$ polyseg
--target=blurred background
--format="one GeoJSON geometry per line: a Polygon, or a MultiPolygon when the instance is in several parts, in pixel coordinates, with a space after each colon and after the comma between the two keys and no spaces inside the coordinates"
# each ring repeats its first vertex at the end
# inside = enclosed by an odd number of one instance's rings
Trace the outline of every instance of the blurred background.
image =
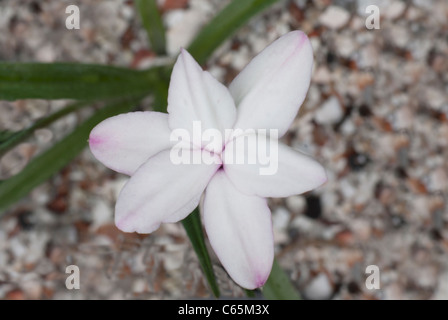
{"type": "MultiPolygon", "coordinates": [[[[300,29],[307,33],[314,48],[315,62],[312,82],[305,102],[284,140],[287,144],[310,154],[325,166],[329,182],[313,192],[283,199],[271,199],[277,259],[303,297],[309,299],[448,299],[448,161],[448,2],[444,0],[282,0],[253,19],[220,47],[204,67],[227,85],[253,57],[272,41],[291,30],[300,29]],[[380,11],[379,29],[366,29],[367,5],[376,5],[380,11]],[[366,288],[366,267],[376,265],[380,273],[380,289],[366,288]]],[[[9,209],[0,218],[0,299],[136,299],[211,298],[210,293],[193,250],[181,224],[166,224],[151,235],[124,234],[113,224],[113,212],[117,194],[128,178],[103,167],[86,148],[71,164],[9,209]],[[68,290],[65,285],[67,266],[73,264],[80,268],[80,290],[68,290]]],[[[187,46],[200,29],[230,1],[222,0],[160,0],[159,4],[167,34],[168,57],[158,57],[151,48],[132,1],[57,0],[2,0],[0,4],[0,61],[49,62],[63,61],[106,64],[142,69],[175,58],[181,46],[187,46]],[[80,8],[80,29],[67,30],[65,8],[72,3],[80,8]]],[[[0,158],[0,179],[4,180],[20,172],[32,158],[69,133],[83,117],[83,111],[69,115],[47,128],[37,130],[32,137],[0,158]]],[[[0,131],[24,129],[40,118],[62,108],[68,101],[19,100],[14,102],[0,101],[0,131]]],[[[244,292],[230,280],[216,258],[212,256],[222,294],[226,297],[245,297],[244,292]]],[[[151,110],[149,100],[139,107],[143,110],[151,110]]]]}

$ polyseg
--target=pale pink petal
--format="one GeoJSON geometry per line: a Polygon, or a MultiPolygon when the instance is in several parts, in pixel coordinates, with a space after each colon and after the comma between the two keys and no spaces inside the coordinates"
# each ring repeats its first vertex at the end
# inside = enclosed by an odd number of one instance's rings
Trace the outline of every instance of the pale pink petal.
{"type": "Polygon", "coordinates": [[[94,156],[107,167],[118,172],[131,175],[148,159],[157,153],[170,147],[170,130],[168,126],[168,115],[163,113],[155,112],[134,112],[115,116],[107,119],[98,124],[90,133],[89,142],[90,148],[94,156]]]}
{"type": "MultiPolygon", "coordinates": [[[[208,72],[203,70],[190,54],[186,50],[182,50],[173,69],[169,88],[168,101],[169,125],[172,130],[179,129],[186,129],[190,132],[193,140],[193,121],[199,121],[202,130],[211,129],[219,130],[221,134],[226,129],[232,128],[236,117],[236,111],[233,99],[226,87],[220,83],[208,72]]],[[[200,136],[196,135],[199,141],[194,141],[196,145],[204,146],[208,143],[200,141],[200,136]]],[[[216,149],[222,149],[222,140],[221,138],[216,149]]]]}
{"type": "Polygon", "coordinates": [[[224,169],[228,177],[239,190],[250,195],[257,195],[263,197],[285,197],[296,194],[300,194],[316,188],[325,183],[327,179],[325,170],[317,161],[306,155],[274,140],[267,139],[263,144],[267,147],[264,151],[260,146],[260,139],[261,135],[253,134],[248,134],[239,136],[228,143],[223,154],[224,169]]]}
{"type": "MultiPolygon", "coordinates": [[[[138,169],[123,188],[117,200],[115,211],[115,222],[118,228],[126,232],[150,233],[157,229],[162,222],[176,222],[184,218],[195,209],[206,186],[221,164],[174,164],[170,156],[171,150],[163,151],[151,158],[138,169]]],[[[198,150],[191,150],[190,153],[200,156],[210,157],[209,152],[198,150]]]]}
{"type": "Polygon", "coordinates": [[[302,31],[293,31],[281,37],[266,48],[249,63],[238,76],[234,79],[229,88],[237,106],[238,113],[235,128],[248,129],[278,129],[280,138],[287,131],[305,98],[310,82],[313,63],[313,55],[310,41],[302,31]]]}
{"type": "Polygon", "coordinates": [[[272,267],[274,251],[273,235],[270,210],[265,199],[255,196],[248,196],[238,191],[228,179],[223,171],[219,170],[211,180],[205,192],[203,207],[203,216],[205,228],[211,245],[227,272],[237,284],[248,289],[254,289],[260,287],[266,282],[272,267]]]}

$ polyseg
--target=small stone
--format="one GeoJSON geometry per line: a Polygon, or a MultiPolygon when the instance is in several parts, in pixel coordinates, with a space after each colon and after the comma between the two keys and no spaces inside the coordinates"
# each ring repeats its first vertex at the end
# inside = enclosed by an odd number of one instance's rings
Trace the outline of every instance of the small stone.
{"type": "Polygon", "coordinates": [[[56,51],[52,44],[48,44],[39,48],[37,52],[36,53],[36,59],[37,61],[47,63],[54,62],[56,58],[56,51]]]}
{"type": "Polygon", "coordinates": [[[356,48],[356,43],[352,36],[350,35],[340,35],[338,36],[337,36],[335,41],[336,45],[336,50],[340,57],[347,58],[347,59],[351,57],[351,55],[355,52],[356,48]]]}
{"type": "Polygon", "coordinates": [[[365,28],[365,20],[355,15],[351,21],[350,25],[351,29],[356,30],[360,30],[365,28]]]}
{"type": "Polygon", "coordinates": [[[438,135],[437,135],[440,139],[438,140],[438,144],[441,146],[447,147],[448,145],[448,124],[443,124],[438,127],[438,135]]]}
{"type": "Polygon", "coordinates": [[[313,75],[312,81],[315,83],[320,84],[326,84],[330,83],[331,79],[331,74],[327,67],[323,66],[317,68],[313,75]]]}
{"type": "Polygon", "coordinates": [[[400,107],[394,114],[392,118],[392,125],[395,130],[409,129],[412,128],[414,114],[413,113],[410,109],[409,107],[400,107]]]}
{"type": "Polygon", "coordinates": [[[135,53],[132,60],[131,67],[139,70],[150,67],[153,63],[154,62],[155,54],[154,52],[146,49],[140,49],[135,52],[135,53]]]}
{"type": "Polygon", "coordinates": [[[286,229],[290,221],[290,213],[286,208],[282,207],[279,207],[273,211],[272,217],[273,223],[273,227],[280,230],[286,229]]]}
{"type": "Polygon", "coordinates": [[[350,136],[354,134],[356,132],[357,128],[352,120],[349,119],[349,120],[344,121],[340,129],[343,135],[344,134],[346,136],[350,136]]]}
{"type": "Polygon", "coordinates": [[[319,18],[319,22],[323,25],[331,29],[339,29],[346,25],[348,22],[350,18],[350,14],[344,9],[340,7],[331,5],[325,11],[319,18]]]}
{"type": "Polygon", "coordinates": [[[25,300],[25,295],[23,291],[18,289],[14,290],[13,290],[7,293],[5,297],[7,301],[8,300],[25,300]]]}
{"type": "Polygon", "coordinates": [[[431,87],[427,87],[425,90],[425,94],[426,100],[425,98],[426,103],[428,103],[430,107],[436,110],[440,110],[446,101],[444,95],[441,91],[431,87]]]}
{"type": "Polygon", "coordinates": [[[434,5],[434,1],[420,0],[413,0],[413,4],[418,7],[420,7],[424,9],[431,10],[433,5],[434,5]]]}
{"type": "Polygon", "coordinates": [[[122,176],[118,178],[113,180],[107,180],[101,187],[99,191],[100,191],[102,196],[107,198],[109,200],[114,202],[117,200],[120,193],[124,186],[129,180],[129,178],[124,176],[122,176]]]}
{"type": "Polygon", "coordinates": [[[134,294],[138,294],[142,293],[147,290],[147,281],[144,279],[139,278],[135,280],[134,281],[132,287],[132,291],[134,294]]]}
{"type": "Polygon", "coordinates": [[[180,249],[185,246],[181,245],[182,246],[170,252],[167,252],[163,254],[163,258],[164,268],[168,271],[178,269],[183,265],[184,261],[184,251],[180,249]]]}
{"type": "Polygon", "coordinates": [[[51,141],[53,137],[53,133],[51,130],[47,129],[37,129],[34,133],[34,134],[37,139],[39,143],[45,144],[51,141]]]}
{"type": "Polygon", "coordinates": [[[434,55],[430,61],[428,61],[428,62],[435,72],[439,73],[443,73],[446,70],[448,70],[448,62],[446,58],[441,54],[434,54],[434,55]]]}
{"type": "Polygon", "coordinates": [[[26,281],[22,286],[22,288],[25,292],[27,299],[36,300],[41,298],[42,292],[42,284],[38,281],[33,280],[35,281],[26,281]]]}
{"type": "Polygon", "coordinates": [[[341,246],[351,246],[355,244],[357,242],[356,241],[353,234],[350,230],[340,230],[342,231],[337,232],[334,236],[335,241],[341,246]]]}
{"type": "Polygon", "coordinates": [[[303,9],[306,7],[307,0],[294,0],[294,2],[298,8],[303,9]]]}
{"type": "Polygon", "coordinates": [[[410,6],[407,11],[406,14],[406,19],[412,21],[413,21],[417,20],[426,15],[422,9],[411,6],[410,6]]]}
{"type": "Polygon", "coordinates": [[[113,220],[113,212],[109,205],[104,201],[97,201],[93,207],[92,210],[92,223],[90,227],[93,230],[95,230],[102,226],[112,222],[113,220]]]}
{"type": "Polygon", "coordinates": [[[213,66],[207,70],[212,76],[218,80],[218,81],[223,82],[223,81],[225,77],[226,71],[224,68],[217,66],[213,66]]]}
{"type": "Polygon", "coordinates": [[[334,124],[340,121],[343,115],[342,107],[337,97],[332,96],[323,103],[320,108],[316,111],[315,118],[316,122],[320,124],[334,124]]]}
{"type": "Polygon", "coordinates": [[[162,9],[163,11],[167,11],[175,9],[184,9],[188,7],[188,4],[189,0],[164,0],[163,3],[162,9]]]}
{"type": "Polygon", "coordinates": [[[355,220],[352,225],[354,234],[356,238],[363,242],[369,240],[371,236],[372,232],[372,229],[371,224],[364,220],[355,220]]]}
{"type": "Polygon", "coordinates": [[[31,100],[25,100],[24,103],[24,107],[34,121],[35,120],[41,118],[47,115],[50,109],[49,103],[47,101],[43,100],[33,99],[29,99],[31,100]]]}
{"type": "Polygon", "coordinates": [[[166,34],[167,40],[167,50],[170,56],[173,56],[178,54],[181,47],[187,47],[204,22],[205,17],[200,11],[194,10],[173,10],[168,12],[165,18],[168,23],[169,28],[166,34]]]}
{"type": "Polygon", "coordinates": [[[427,266],[419,267],[418,270],[418,277],[415,278],[415,280],[419,286],[418,287],[431,289],[435,287],[438,282],[437,275],[437,271],[435,267],[430,265],[425,265],[427,266]]]}
{"type": "Polygon", "coordinates": [[[238,70],[242,70],[247,64],[247,63],[250,59],[250,55],[248,47],[244,46],[243,45],[240,49],[232,54],[231,65],[234,69],[238,70]]]}
{"type": "Polygon", "coordinates": [[[0,180],[6,179],[11,177],[15,175],[21,171],[27,164],[35,152],[37,147],[29,143],[22,143],[16,147],[6,153],[0,160],[0,180]]]}
{"type": "Polygon", "coordinates": [[[21,259],[25,257],[28,251],[27,249],[28,249],[26,245],[17,237],[10,239],[10,248],[11,252],[16,259],[21,259]]]}
{"type": "Polygon", "coordinates": [[[312,231],[315,227],[316,222],[312,220],[301,215],[297,217],[292,221],[291,226],[298,229],[300,231],[304,233],[312,232],[312,231]]]}
{"type": "Polygon", "coordinates": [[[437,289],[431,299],[434,300],[448,300],[448,272],[445,272],[440,276],[439,277],[437,289]]]}
{"type": "Polygon", "coordinates": [[[135,11],[132,5],[125,5],[120,7],[120,12],[123,17],[124,18],[129,21],[135,18],[135,11]]]}
{"type": "Polygon", "coordinates": [[[325,273],[321,273],[313,278],[306,286],[303,291],[304,296],[308,299],[313,300],[325,300],[329,299],[332,295],[334,290],[332,285],[328,277],[325,273]]]}
{"type": "Polygon", "coordinates": [[[388,300],[403,300],[403,291],[401,285],[396,282],[394,282],[383,289],[384,291],[384,298],[388,300]]]}
{"type": "Polygon", "coordinates": [[[441,167],[435,170],[430,174],[427,185],[427,189],[432,192],[448,190],[448,177],[446,171],[441,167]]]}
{"type": "Polygon", "coordinates": [[[394,20],[400,17],[404,12],[406,8],[406,4],[404,2],[400,1],[391,1],[384,12],[384,17],[387,19],[394,20]]]}
{"type": "Polygon", "coordinates": [[[404,48],[409,44],[411,39],[409,30],[407,27],[399,25],[395,25],[390,31],[390,37],[393,44],[400,48],[404,48]]]}
{"type": "Polygon", "coordinates": [[[377,66],[379,58],[378,49],[375,45],[370,44],[360,49],[359,53],[356,57],[356,62],[359,68],[363,69],[366,68],[371,68],[377,66]]]}
{"type": "Polygon", "coordinates": [[[323,198],[321,200],[324,205],[323,207],[324,211],[325,212],[331,215],[331,211],[333,208],[337,206],[338,198],[336,192],[332,191],[328,191],[324,193],[323,193],[321,198],[323,198]]]}
{"type": "Polygon", "coordinates": [[[355,187],[347,180],[349,179],[342,179],[340,182],[340,190],[346,200],[350,199],[356,195],[357,191],[355,187]]]}
{"type": "Polygon", "coordinates": [[[286,204],[289,209],[295,214],[301,213],[304,209],[306,204],[306,202],[303,196],[295,195],[287,198],[286,199],[286,204]]]}
{"type": "Polygon", "coordinates": [[[50,235],[46,233],[36,232],[30,232],[29,234],[30,244],[28,245],[26,257],[24,259],[25,262],[29,264],[34,264],[38,263],[38,262],[44,254],[45,250],[46,247],[50,238],[50,235]]]}

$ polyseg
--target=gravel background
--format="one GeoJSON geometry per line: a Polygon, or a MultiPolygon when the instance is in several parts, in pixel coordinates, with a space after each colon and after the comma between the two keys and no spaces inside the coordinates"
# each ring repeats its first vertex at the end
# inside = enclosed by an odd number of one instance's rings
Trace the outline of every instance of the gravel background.
{"type": "MultiPolygon", "coordinates": [[[[288,144],[312,155],[327,168],[329,179],[327,184],[308,194],[270,201],[273,216],[277,258],[305,298],[316,299],[448,299],[448,217],[447,200],[448,178],[448,2],[444,0],[383,1],[377,0],[297,0],[280,2],[254,19],[218,50],[205,67],[227,85],[249,60],[276,38],[293,29],[301,29],[308,34],[314,47],[315,67],[312,83],[306,100],[284,140],[288,144]],[[366,29],[365,6],[376,4],[381,12],[380,29],[366,29]],[[365,287],[367,265],[378,265],[381,275],[380,290],[370,290],[365,287]]],[[[73,163],[11,208],[0,220],[0,299],[150,299],[210,297],[195,255],[180,224],[167,224],[150,236],[122,233],[113,225],[113,209],[117,194],[128,178],[105,168],[86,149],[73,163]],[[73,263],[80,267],[81,289],[67,291],[65,267],[73,263]]],[[[0,1],[0,61],[69,61],[110,64],[138,68],[150,67],[161,59],[152,52],[131,1],[56,0],[0,1]],[[81,30],[67,30],[65,9],[68,4],[77,4],[81,12],[81,30]]],[[[169,56],[174,60],[181,46],[186,46],[200,28],[229,1],[161,0],[160,5],[167,30],[169,56]]],[[[47,129],[38,130],[33,137],[0,159],[0,180],[18,173],[31,158],[68,133],[86,114],[82,112],[67,117],[47,129]]],[[[20,130],[39,118],[64,106],[68,101],[21,100],[14,102],[0,101],[0,130],[20,130]]],[[[223,296],[244,298],[244,292],[229,279],[217,260],[213,257],[223,296]]],[[[150,110],[149,102],[140,108],[150,110]]]]}

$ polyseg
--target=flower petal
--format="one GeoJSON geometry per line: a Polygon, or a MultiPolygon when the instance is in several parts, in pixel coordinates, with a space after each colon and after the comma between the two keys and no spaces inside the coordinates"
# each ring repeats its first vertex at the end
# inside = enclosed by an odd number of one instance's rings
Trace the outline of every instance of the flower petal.
{"type": "MultiPolygon", "coordinates": [[[[126,232],[150,233],[157,229],[162,222],[176,222],[186,217],[198,205],[201,195],[209,181],[220,165],[216,164],[174,164],[170,157],[170,150],[163,151],[151,158],[138,169],[123,188],[117,200],[115,211],[115,222],[118,228],[126,232]]],[[[198,150],[189,150],[194,154],[201,156],[210,156],[209,152],[198,150]]]]}
{"type": "Polygon", "coordinates": [[[118,115],[107,119],[98,124],[90,133],[89,142],[90,148],[94,156],[107,167],[118,172],[131,175],[149,158],[159,152],[170,147],[170,130],[168,126],[168,115],[163,113],[155,112],[132,112],[130,113],[118,115]]]}
{"type": "Polygon", "coordinates": [[[266,48],[251,61],[233,81],[229,87],[238,109],[237,121],[234,127],[244,129],[278,129],[280,138],[287,131],[305,98],[310,82],[313,63],[313,55],[310,41],[302,31],[293,31],[281,37],[266,48]]]}
{"type": "Polygon", "coordinates": [[[266,282],[272,267],[274,252],[273,234],[270,210],[265,199],[255,196],[248,196],[238,191],[228,179],[223,171],[219,170],[211,180],[206,190],[203,205],[203,215],[205,228],[211,245],[224,267],[235,282],[244,288],[253,289],[261,286],[266,282]]]}
{"type": "Polygon", "coordinates": [[[239,190],[249,195],[257,195],[263,197],[286,197],[291,195],[304,193],[320,186],[327,181],[325,169],[316,161],[310,157],[285,145],[280,143],[276,140],[267,138],[264,142],[260,140],[263,136],[259,134],[247,134],[237,137],[228,143],[223,154],[224,169],[228,177],[239,190]],[[265,149],[261,148],[265,144],[265,149]]]}
{"type": "MultiPolygon", "coordinates": [[[[214,129],[219,129],[224,140],[223,130],[232,128],[236,118],[236,111],[233,99],[227,88],[216,80],[209,72],[203,70],[189,53],[183,49],[180,54],[173,69],[169,88],[168,101],[169,125],[172,130],[179,129],[187,129],[193,137],[193,121],[200,121],[201,130],[214,129]]],[[[204,142],[196,141],[196,145],[204,146],[204,142]]],[[[222,149],[222,141],[220,145],[215,148],[222,149]]]]}

